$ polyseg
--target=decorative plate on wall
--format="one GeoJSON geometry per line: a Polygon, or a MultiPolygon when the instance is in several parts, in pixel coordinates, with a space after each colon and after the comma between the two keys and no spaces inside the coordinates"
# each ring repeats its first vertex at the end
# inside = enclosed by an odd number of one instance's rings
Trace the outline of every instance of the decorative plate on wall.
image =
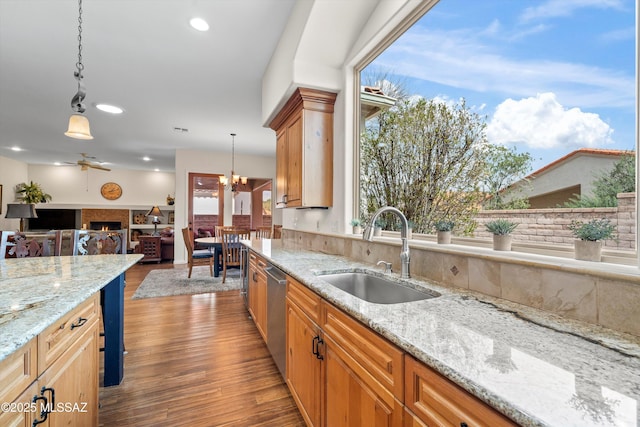
{"type": "Polygon", "coordinates": [[[122,196],[122,189],[120,185],[114,182],[108,182],[103,184],[101,188],[101,194],[105,199],[110,200],[115,200],[122,196]]]}

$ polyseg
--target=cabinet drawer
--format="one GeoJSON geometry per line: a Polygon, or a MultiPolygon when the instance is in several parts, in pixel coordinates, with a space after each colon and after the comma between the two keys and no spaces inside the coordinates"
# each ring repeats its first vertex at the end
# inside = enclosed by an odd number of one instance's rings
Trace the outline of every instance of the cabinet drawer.
{"type": "Polygon", "coordinates": [[[321,324],[323,331],[339,345],[358,363],[363,367],[378,381],[391,392],[400,401],[404,401],[404,374],[403,351],[359,322],[328,303],[323,301],[324,308],[324,318],[321,324]]]}
{"type": "Polygon", "coordinates": [[[287,276],[287,297],[301,308],[306,315],[314,322],[318,325],[320,322],[320,317],[321,297],[291,277],[287,276]]]}
{"type": "Polygon", "coordinates": [[[405,405],[422,421],[428,426],[446,426],[457,427],[464,423],[471,427],[493,427],[514,426],[518,425],[427,366],[409,356],[406,356],[406,376],[405,380],[406,388],[406,400],[405,405]]]}
{"type": "Polygon", "coordinates": [[[0,362],[0,403],[4,403],[11,402],[19,396],[37,377],[37,338],[33,338],[32,340],[0,362]]]}
{"type": "Polygon", "coordinates": [[[59,320],[55,322],[38,336],[38,371],[43,372],[83,333],[86,326],[92,324],[93,320],[99,317],[100,309],[99,293],[97,293],[68,313],[59,320]]]}

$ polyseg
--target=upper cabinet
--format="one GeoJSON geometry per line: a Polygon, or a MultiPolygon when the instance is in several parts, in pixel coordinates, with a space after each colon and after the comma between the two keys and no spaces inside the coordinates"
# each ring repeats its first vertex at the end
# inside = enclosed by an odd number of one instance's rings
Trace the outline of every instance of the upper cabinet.
{"type": "Polygon", "coordinates": [[[277,142],[276,161],[276,207],[332,207],[333,183],[333,116],[336,94],[308,88],[298,88],[269,125],[276,133],[277,142]]]}

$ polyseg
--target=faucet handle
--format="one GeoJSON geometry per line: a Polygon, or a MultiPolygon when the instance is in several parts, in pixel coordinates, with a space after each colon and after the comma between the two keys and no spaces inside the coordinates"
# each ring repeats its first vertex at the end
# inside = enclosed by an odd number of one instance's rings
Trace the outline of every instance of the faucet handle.
{"type": "Polygon", "coordinates": [[[384,261],[385,260],[379,260],[376,265],[380,265],[383,264],[384,266],[384,273],[392,273],[392,263],[384,261]]]}

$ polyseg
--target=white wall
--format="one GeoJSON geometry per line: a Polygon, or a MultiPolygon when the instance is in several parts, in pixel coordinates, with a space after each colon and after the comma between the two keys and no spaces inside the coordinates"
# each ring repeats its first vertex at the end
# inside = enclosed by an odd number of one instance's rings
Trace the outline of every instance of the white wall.
{"type": "Polygon", "coordinates": [[[55,205],[79,205],[87,207],[96,205],[100,207],[141,206],[166,205],[167,195],[175,193],[175,177],[174,173],[112,169],[110,172],[91,169],[82,172],[80,167],[71,166],[28,165],[28,180],[40,183],[44,190],[52,196],[51,207],[55,205]],[[114,182],[122,186],[122,196],[118,199],[111,201],[104,199],[100,192],[101,186],[107,182],[114,182]]]}
{"type": "Polygon", "coordinates": [[[2,188],[0,195],[1,200],[0,209],[0,230],[17,230],[19,227],[20,219],[4,219],[6,212],[8,203],[15,203],[15,189],[16,185],[28,181],[28,166],[26,163],[3,157],[0,157],[0,184],[2,188]]]}

